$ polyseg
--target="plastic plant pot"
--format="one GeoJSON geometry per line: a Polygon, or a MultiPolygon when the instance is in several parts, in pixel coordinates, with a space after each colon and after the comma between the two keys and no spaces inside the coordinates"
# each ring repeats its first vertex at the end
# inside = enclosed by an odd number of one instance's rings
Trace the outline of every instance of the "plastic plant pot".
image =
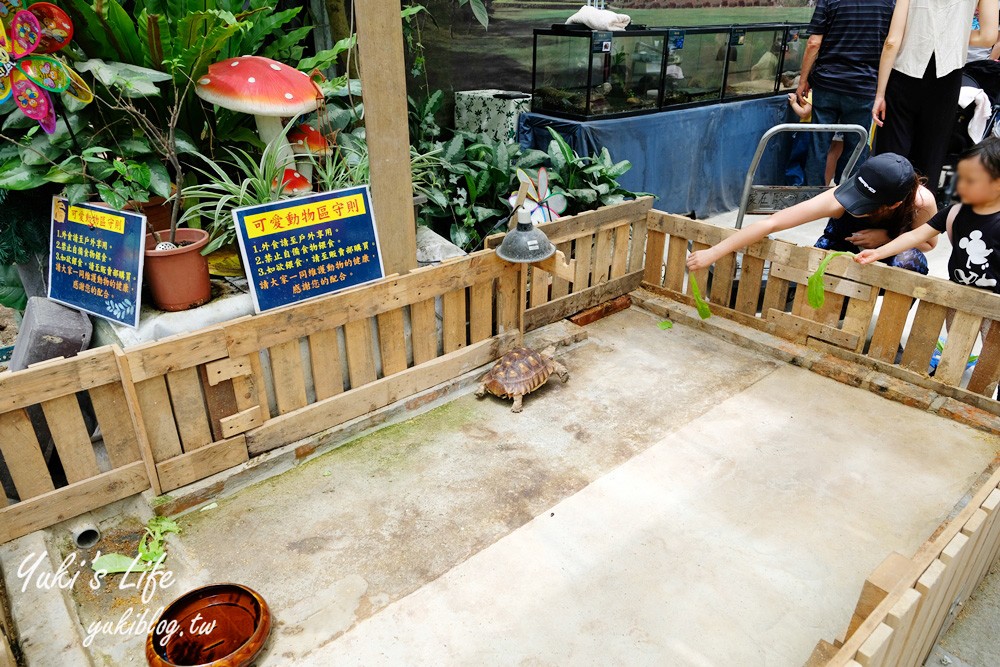
{"type": "Polygon", "coordinates": [[[148,664],[152,667],[248,667],[263,649],[271,628],[271,616],[268,606],[261,596],[247,586],[231,583],[219,583],[195,589],[183,595],[166,607],[147,637],[145,652],[148,664]]]}
{"type": "MultiPolygon", "coordinates": [[[[155,305],[163,311],[179,311],[202,305],[211,299],[211,286],[207,260],[200,252],[210,239],[205,230],[181,228],[177,230],[175,239],[178,244],[187,244],[174,249],[164,250],[155,250],[157,242],[153,234],[147,234],[146,241],[144,274],[155,305]]],[[[162,234],[163,240],[169,239],[169,234],[162,234]]]]}

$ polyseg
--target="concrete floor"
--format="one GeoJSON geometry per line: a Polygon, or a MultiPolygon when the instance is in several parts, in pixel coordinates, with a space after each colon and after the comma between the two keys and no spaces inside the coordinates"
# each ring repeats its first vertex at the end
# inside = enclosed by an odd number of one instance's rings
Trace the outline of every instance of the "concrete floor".
{"type": "MultiPolygon", "coordinates": [[[[168,566],[178,580],[144,605],[152,608],[201,583],[235,580],[255,588],[268,601],[277,622],[261,665],[514,664],[799,665],[820,638],[833,639],[845,629],[864,579],[891,550],[910,555],[932,532],[1000,451],[1000,443],[978,432],[803,371],[678,325],[661,331],[654,316],[634,308],[588,326],[589,341],[561,356],[572,376],[566,386],[554,381],[526,399],[523,414],[510,414],[509,403],[465,395],[433,411],[369,435],[182,519],[183,535],[171,539],[168,566]]],[[[126,607],[143,607],[133,591],[86,592],[73,592],[81,625],[117,618],[126,607]]],[[[141,664],[142,637],[96,636],[90,651],[96,665],[141,664]]]]}

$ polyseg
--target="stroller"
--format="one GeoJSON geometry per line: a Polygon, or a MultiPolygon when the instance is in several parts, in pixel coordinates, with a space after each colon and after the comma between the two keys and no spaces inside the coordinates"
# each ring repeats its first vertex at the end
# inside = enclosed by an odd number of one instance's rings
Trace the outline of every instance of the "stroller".
{"type": "Polygon", "coordinates": [[[997,122],[1000,117],[1000,62],[987,60],[968,63],[963,70],[963,90],[971,94],[974,91],[983,91],[990,102],[989,119],[982,133],[974,132],[976,139],[970,133],[970,124],[975,117],[977,110],[975,101],[970,102],[964,107],[959,107],[954,125],[947,155],[941,173],[941,181],[939,185],[939,207],[948,206],[956,200],[957,164],[961,154],[985,138],[994,134],[1000,137],[1000,127],[997,122]]]}

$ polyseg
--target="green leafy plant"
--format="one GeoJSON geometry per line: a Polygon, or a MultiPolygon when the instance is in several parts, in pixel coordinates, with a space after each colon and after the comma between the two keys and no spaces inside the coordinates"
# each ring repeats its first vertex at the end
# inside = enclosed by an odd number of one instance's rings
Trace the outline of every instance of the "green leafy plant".
{"type": "Polygon", "coordinates": [[[550,183],[559,186],[560,190],[570,201],[569,214],[576,213],[595,208],[600,205],[608,206],[620,203],[626,200],[650,194],[632,192],[620,186],[618,179],[631,169],[631,163],[627,159],[614,163],[607,148],[603,148],[599,154],[588,157],[580,156],[565,140],[562,136],[551,127],[546,127],[552,138],[548,148],[549,174],[550,183]]]}
{"type": "Polygon", "coordinates": [[[427,169],[414,178],[416,191],[427,196],[428,202],[421,210],[421,222],[437,230],[457,245],[470,251],[480,246],[484,238],[504,223],[511,212],[507,200],[517,180],[517,170],[540,166],[545,161],[545,154],[538,151],[523,152],[518,144],[500,142],[483,135],[476,136],[458,132],[448,142],[426,144],[439,147],[439,153],[430,153],[436,161],[426,163],[427,169]]]}
{"type": "Polygon", "coordinates": [[[48,233],[51,208],[51,198],[59,189],[48,186],[17,194],[16,200],[7,190],[0,189],[0,305],[20,311],[25,309],[27,298],[15,265],[31,262],[35,253],[44,252],[48,244],[48,233]]]}
{"type": "Polygon", "coordinates": [[[27,303],[27,295],[21,282],[16,266],[12,265],[0,265],[0,306],[2,306],[23,312],[27,303]]]}
{"type": "Polygon", "coordinates": [[[830,253],[822,260],[814,273],[810,275],[807,281],[807,300],[809,305],[814,309],[818,309],[822,308],[825,302],[824,275],[830,262],[835,258],[842,255],[853,256],[853,253],[846,251],[839,251],[830,253]]]}
{"type": "Polygon", "coordinates": [[[487,4],[487,0],[457,0],[459,6],[462,7],[469,6],[476,19],[484,28],[488,28],[489,20],[487,4]]]}
{"type": "Polygon", "coordinates": [[[56,124],[56,132],[46,136],[34,125],[25,126],[18,111],[9,110],[0,133],[17,150],[0,152],[0,187],[27,190],[49,183],[62,185],[71,204],[84,201],[96,195],[113,207],[123,210],[129,202],[147,202],[153,194],[169,198],[171,178],[167,165],[173,167],[174,179],[181,180],[183,173],[178,155],[194,148],[191,138],[176,126],[191,86],[189,81],[182,92],[173,87],[165,98],[158,85],[171,81],[170,76],[147,68],[97,59],[77,63],[77,70],[93,75],[95,100],[88,106],[73,105],[56,124]],[[159,111],[167,112],[166,120],[161,119],[159,111]],[[166,98],[172,102],[163,107],[166,98]]]}
{"type": "Polygon", "coordinates": [[[697,311],[701,319],[708,319],[712,314],[709,305],[704,299],[696,279],[692,273],[689,277],[693,296],[696,306],[697,311]]]}
{"type": "Polygon", "coordinates": [[[167,517],[156,516],[148,521],[144,533],[138,545],[138,552],[136,556],[129,556],[118,553],[110,553],[102,555],[92,561],[91,566],[94,571],[109,574],[132,572],[142,572],[150,570],[156,563],[164,560],[166,556],[165,541],[166,535],[172,533],[179,534],[181,530],[180,526],[173,520],[167,517]]]}
{"type": "Polygon", "coordinates": [[[83,150],[83,160],[92,163],[108,175],[105,181],[97,183],[96,188],[101,199],[116,209],[123,210],[132,202],[148,202],[151,193],[166,198],[170,197],[170,178],[165,166],[160,161],[152,161],[141,163],[131,159],[117,158],[109,161],[110,150],[100,147],[93,147],[83,150]]]}
{"type": "Polygon", "coordinates": [[[190,202],[179,221],[193,227],[205,228],[211,239],[201,253],[208,254],[223,246],[236,242],[236,232],[230,211],[239,207],[270,202],[291,196],[283,193],[282,184],[286,168],[294,168],[294,164],[284,164],[280,158],[280,147],[289,131],[297,123],[294,118],[265,148],[260,157],[256,158],[246,151],[238,148],[228,150],[231,159],[227,161],[216,161],[204,155],[196,154],[204,165],[193,167],[204,182],[184,187],[178,196],[190,202]]]}

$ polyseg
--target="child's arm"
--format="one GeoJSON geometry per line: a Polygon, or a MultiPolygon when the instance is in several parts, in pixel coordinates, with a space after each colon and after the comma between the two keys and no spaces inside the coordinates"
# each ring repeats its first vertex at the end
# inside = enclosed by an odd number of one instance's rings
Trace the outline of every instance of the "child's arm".
{"type": "Polygon", "coordinates": [[[809,200],[778,212],[771,216],[748,226],[711,248],[691,253],[687,259],[687,267],[693,271],[708,267],[722,257],[762,239],[772,233],[824,218],[841,216],[845,209],[837,202],[832,188],[809,200]]]}
{"type": "Polygon", "coordinates": [[[869,264],[884,258],[896,255],[906,250],[920,246],[937,237],[940,232],[928,224],[924,224],[919,227],[903,234],[888,243],[877,248],[864,250],[855,256],[855,261],[860,264],[869,264]]]}
{"type": "Polygon", "coordinates": [[[789,103],[794,112],[800,119],[804,119],[810,116],[812,106],[810,103],[800,104],[795,93],[789,93],[788,95],[789,103]]]}

